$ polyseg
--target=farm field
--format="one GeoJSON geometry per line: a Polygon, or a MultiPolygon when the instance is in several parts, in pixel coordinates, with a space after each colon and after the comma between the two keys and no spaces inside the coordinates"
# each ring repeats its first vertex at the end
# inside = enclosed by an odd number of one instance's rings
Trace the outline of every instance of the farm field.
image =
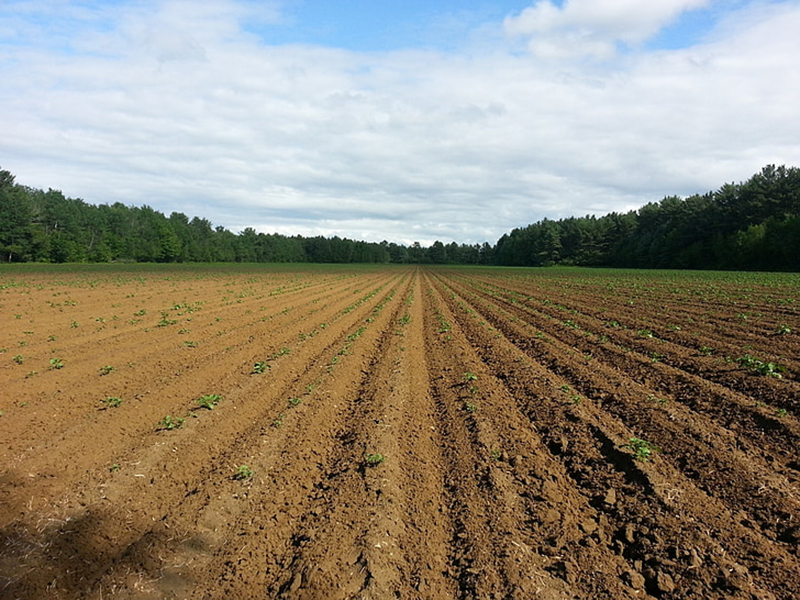
{"type": "Polygon", "coordinates": [[[50,267],[0,268],[0,598],[495,598],[499,599],[682,598],[770,600],[800,598],[800,276],[791,274],[660,272],[572,269],[510,269],[395,266],[189,266],[50,267]]]}

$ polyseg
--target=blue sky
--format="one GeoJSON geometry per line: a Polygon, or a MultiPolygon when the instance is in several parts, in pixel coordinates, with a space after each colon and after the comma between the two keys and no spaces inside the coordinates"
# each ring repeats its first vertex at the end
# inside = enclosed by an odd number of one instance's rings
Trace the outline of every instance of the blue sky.
{"type": "Polygon", "coordinates": [[[746,179],[767,163],[800,165],[800,73],[795,64],[800,52],[800,0],[628,0],[372,2],[216,0],[143,0],[137,1],[7,0],[0,5],[0,165],[28,186],[57,189],[95,204],[121,202],[205,217],[235,231],[250,225],[261,231],[404,242],[494,242],[506,231],[541,219],[629,210],[671,194],[688,195],[746,179]]]}

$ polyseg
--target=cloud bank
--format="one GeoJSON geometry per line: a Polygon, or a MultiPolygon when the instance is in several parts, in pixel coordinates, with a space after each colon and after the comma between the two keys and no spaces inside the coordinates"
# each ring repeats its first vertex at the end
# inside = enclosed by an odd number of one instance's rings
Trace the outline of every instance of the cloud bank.
{"type": "Polygon", "coordinates": [[[366,52],[312,45],[270,44],[268,31],[288,19],[278,4],[226,2],[8,3],[0,10],[0,131],[0,166],[33,187],[54,187],[93,203],[121,202],[202,216],[235,231],[250,225],[260,231],[310,235],[338,235],[367,240],[493,242],[506,231],[540,219],[628,210],[667,195],[701,192],[747,178],[767,163],[800,165],[800,73],[793,64],[800,53],[800,3],[737,3],[699,43],[676,50],[647,50],[640,45],[666,25],[715,3],[702,0],[669,0],[643,3],[630,0],[570,0],[558,6],[546,0],[479,29],[459,50],[432,48],[366,52]]]}

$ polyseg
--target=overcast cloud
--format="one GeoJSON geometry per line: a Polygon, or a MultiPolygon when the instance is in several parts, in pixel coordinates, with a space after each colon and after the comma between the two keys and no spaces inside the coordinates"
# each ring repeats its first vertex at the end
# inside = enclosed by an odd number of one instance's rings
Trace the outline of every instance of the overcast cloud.
{"type": "Polygon", "coordinates": [[[290,3],[161,1],[92,3],[63,1],[5,2],[0,9],[0,165],[28,186],[57,189],[92,203],[147,204],[168,215],[173,211],[205,217],[236,232],[249,225],[260,231],[308,235],[337,235],[373,241],[494,243],[505,231],[542,219],[629,210],[671,194],[688,195],[746,179],[767,163],[800,165],[800,68],[800,2],[731,2],[707,0],[542,0],[479,24],[454,14],[463,41],[443,47],[399,41],[395,48],[350,49],[344,44],[287,44],[286,28],[295,28],[290,3]],[[695,15],[714,25],[676,48],[674,39],[695,15]],[[671,31],[671,48],[658,48],[657,39],[671,31]]]}

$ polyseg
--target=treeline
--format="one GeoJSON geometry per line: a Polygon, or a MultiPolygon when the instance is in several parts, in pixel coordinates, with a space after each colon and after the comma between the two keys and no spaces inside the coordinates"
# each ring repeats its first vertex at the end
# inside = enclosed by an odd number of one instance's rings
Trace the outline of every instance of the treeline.
{"type": "Polygon", "coordinates": [[[360,263],[422,263],[431,261],[469,264],[490,263],[489,245],[476,246],[436,243],[432,248],[424,248],[417,244],[408,247],[389,242],[373,243],[336,237],[308,237],[258,233],[250,227],[236,234],[203,218],[173,212],[168,217],[148,206],[136,207],[119,203],[95,206],[78,199],[67,198],[59,190],[44,191],[17,184],[9,171],[0,170],[0,257],[3,262],[263,262],[360,263]]]}
{"type": "Polygon", "coordinates": [[[340,238],[290,236],[259,233],[250,227],[236,234],[203,218],[173,212],[168,217],[148,206],[134,207],[119,203],[97,206],[64,196],[59,190],[44,191],[16,184],[11,172],[0,170],[0,256],[3,262],[112,262],[303,262],[326,263],[415,263],[532,266],[565,265],[656,268],[767,270],[800,270],[800,169],[768,166],[742,184],[726,184],[717,191],[683,198],[670,196],[632,212],[541,221],[502,236],[495,246],[435,242],[431,247],[397,245],[389,242],[373,243],[340,238]]]}
{"type": "Polygon", "coordinates": [[[670,196],[657,203],[650,203],[635,211],[554,221],[546,219],[504,235],[494,248],[496,264],[525,266],[568,265],[654,268],[800,271],[800,169],[769,165],[744,183],[725,185],[717,191],[685,198],[670,196]]]}

